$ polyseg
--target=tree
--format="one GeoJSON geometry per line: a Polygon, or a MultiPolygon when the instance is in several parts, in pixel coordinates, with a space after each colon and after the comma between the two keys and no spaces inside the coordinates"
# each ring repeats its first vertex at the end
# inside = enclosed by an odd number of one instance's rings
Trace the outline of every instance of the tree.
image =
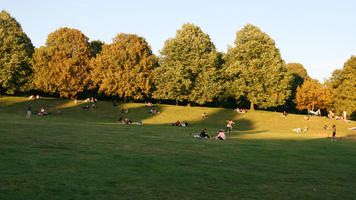
{"type": "Polygon", "coordinates": [[[155,98],[164,99],[171,99],[179,101],[195,102],[201,104],[212,101],[218,91],[218,80],[215,74],[220,68],[221,57],[218,53],[208,34],[203,33],[201,29],[196,25],[187,23],[183,25],[181,30],[177,30],[176,37],[166,41],[161,53],[160,66],[155,71],[155,85],[156,89],[154,93],[153,92],[155,98]]]}
{"type": "Polygon", "coordinates": [[[152,71],[158,64],[158,60],[152,52],[151,48],[145,40],[145,39],[133,34],[122,34],[117,35],[113,40],[112,44],[104,45],[102,50],[91,63],[92,71],[91,75],[94,86],[99,88],[99,91],[108,95],[118,95],[125,98],[130,97],[136,99],[141,99],[150,95],[152,88],[152,71]]]}
{"type": "Polygon", "coordinates": [[[302,64],[298,63],[289,63],[286,65],[286,69],[287,67],[289,73],[291,73],[294,78],[293,84],[294,83],[296,85],[301,86],[306,79],[310,79],[309,75],[308,75],[306,70],[302,64]]]}
{"type": "Polygon", "coordinates": [[[311,79],[307,73],[307,72],[303,65],[299,63],[288,63],[286,66],[289,73],[292,75],[293,79],[291,82],[291,88],[292,92],[291,95],[286,102],[284,106],[286,108],[290,110],[294,110],[296,107],[296,103],[295,105],[294,100],[296,95],[296,91],[298,86],[301,87],[304,81],[304,80],[308,80],[311,79]]]}
{"type": "Polygon", "coordinates": [[[331,89],[334,102],[333,103],[334,109],[335,107],[336,112],[340,113],[344,111],[352,115],[356,113],[356,57],[351,55],[351,58],[344,63],[343,69],[334,71],[331,78],[328,83],[330,89],[331,89]]]}
{"type": "Polygon", "coordinates": [[[235,48],[229,48],[226,57],[226,64],[224,67],[224,72],[227,85],[226,86],[233,96],[237,99],[244,97],[250,101],[251,109],[253,110],[255,104],[262,108],[273,107],[284,104],[292,92],[290,82],[292,78],[287,72],[284,61],[281,58],[279,51],[275,46],[275,42],[265,33],[261,31],[258,27],[251,25],[247,25],[242,29],[236,33],[235,48]]]}
{"type": "Polygon", "coordinates": [[[105,43],[99,40],[94,40],[90,42],[90,47],[93,51],[94,55],[95,56],[102,51],[102,47],[104,44],[105,43]]]}
{"type": "Polygon", "coordinates": [[[33,57],[34,79],[35,89],[43,90],[43,91],[51,93],[58,93],[64,97],[75,97],[80,92],[87,88],[89,79],[88,74],[89,76],[90,70],[89,65],[90,59],[93,55],[90,45],[88,41],[89,39],[80,31],[76,29],[65,28],[61,28],[49,34],[46,42],[46,46],[37,48],[33,57]]]}
{"type": "Polygon", "coordinates": [[[298,86],[296,94],[295,103],[297,104],[297,108],[300,110],[306,109],[310,110],[321,109],[325,108],[325,107],[332,102],[330,92],[325,85],[320,84],[317,80],[313,79],[307,79],[309,80],[305,80],[302,86],[298,86]]]}
{"type": "Polygon", "coordinates": [[[20,24],[5,11],[1,11],[0,16],[0,92],[4,92],[9,94],[13,94],[20,91],[28,90],[27,84],[30,79],[32,71],[31,66],[31,58],[34,51],[34,48],[31,41],[28,37],[23,31],[20,24]]]}

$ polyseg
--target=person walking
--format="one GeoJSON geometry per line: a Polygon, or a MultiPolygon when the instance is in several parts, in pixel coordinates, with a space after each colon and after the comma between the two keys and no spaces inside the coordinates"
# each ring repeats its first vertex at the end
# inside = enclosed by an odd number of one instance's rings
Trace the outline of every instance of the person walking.
{"type": "Polygon", "coordinates": [[[232,129],[232,125],[236,123],[234,122],[230,119],[231,120],[227,120],[227,123],[225,132],[229,131],[229,135],[231,133],[232,129]]]}
{"type": "Polygon", "coordinates": [[[335,123],[332,127],[333,134],[332,135],[332,141],[336,140],[335,141],[337,140],[335,138],[336,134],[336,128],[335,123]]]}
{"type": "Polygon", "coordinates": [[[26,118],[29,119],[30,119],[32,112],[32,108],[31,104],[28,104],[27,111],[27,113],[26,118]]]}

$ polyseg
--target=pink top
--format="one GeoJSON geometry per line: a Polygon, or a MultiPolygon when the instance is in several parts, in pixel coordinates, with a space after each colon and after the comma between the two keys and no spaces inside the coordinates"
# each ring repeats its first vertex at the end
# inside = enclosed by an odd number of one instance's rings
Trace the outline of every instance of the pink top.
{"type": "Polygon", "coordinates": [[[216,136],[219,137],[220,137],[224,140],[226,140],[226,136],[224,132],[218,132],[220,133],[216,136]]]}

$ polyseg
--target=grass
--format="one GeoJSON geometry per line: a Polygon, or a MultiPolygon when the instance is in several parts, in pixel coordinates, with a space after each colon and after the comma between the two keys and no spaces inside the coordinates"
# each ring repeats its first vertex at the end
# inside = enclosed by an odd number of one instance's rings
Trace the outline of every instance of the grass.
{"type": "Polygon", "coordinates": [[[113,108],[111,102],[97,102],[97,110],[82,110],[83,102],[77,105],[70,101],[48,98],[32,101],[33,111],[39,111],[42,106],[51,112],[60,110],[61,114],[57,115],[41,116],[33,115],[30,120],[26,120],[27,99],[20,97],[0,97],[0,199],[155,199],[345,199],[356,199],[356,169],[356,132],[347,129],[356,126],[356,122],[337,121],[313,116],[309,122],[304,122],[303,116],[290,114],[286,118],[280,117],[281,113],[259,111],[237,114],[232,109],[154,105],[161,113],[152,117],[148,112],[150,108],[134,103],[121,104],[113,108]],[[232,119],[236,122],[232,134],[227,135],[227,141],[201,140],[190,137],[189,133],[198,133],[206,126],[209,135],[215,135],[220,128],[224,128],[226,119],[232,119]],[[144,126],[118,124],[117,120],[120,116],[128,117],[134,121],[142,120],[144,126]],[[324,131],[321,127],[326,124],[330,127],[336,123],[338,140],[332,142],[328,137],[332,130],[324,131]],[[175,127],[167,124],[178,120],[188,120],[190,127],[175,127]],[[306,133],[296,133],[290,130],[299,127],[303,129],[306,124],[310,130],[306,133]],[[124,108],[128,108],[129,112],[126,116],[119,111],[124,108]],[[200,116],[205,111],[209,117],[203,120],[200,116]]]}

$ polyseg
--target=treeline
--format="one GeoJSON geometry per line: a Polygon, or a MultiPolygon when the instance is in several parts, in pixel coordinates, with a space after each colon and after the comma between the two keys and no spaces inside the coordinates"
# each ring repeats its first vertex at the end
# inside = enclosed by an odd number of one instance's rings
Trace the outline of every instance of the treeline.
{"type": "Polygon", "coordinates": [[[97,95],[103,95],[107,97],[138,100],[152,100],[171,102],[179,104],[212,105],[216,106],[227,105],[249,108],[272,109],[294,111],[308,109],[312,110],[329,108],[334,108],[337,113],[344,111],[356,114],[356,57],[352,56],[344,65],[343,69],[335,70],[329,80],[322,84],[309,77],[305,69],[301,64],[293,63],[286,64],[281,57],[279,50],[275,45],[275,41],[257,27],[249,24],[237,31],[234,45],[230,47],[226,53],[218,52],[208,34],[204,33],[197,25],[187,23],[183,25],[174,38],[166,40],[159,57],[153,54],[151,48],[145,38],[132,34],[118,34],[113,40],[111,44],[106,44],[98,40],[91,41],[80,30],[68,28],[61,28],[49,34],[45,46],[35,49],[29,38],[23,31],[19,23],[5,11],[1,11],[0,16],[0,90],[2,94],[21,94],[38,91],[67,98],[74,98],[97,95]]]}

